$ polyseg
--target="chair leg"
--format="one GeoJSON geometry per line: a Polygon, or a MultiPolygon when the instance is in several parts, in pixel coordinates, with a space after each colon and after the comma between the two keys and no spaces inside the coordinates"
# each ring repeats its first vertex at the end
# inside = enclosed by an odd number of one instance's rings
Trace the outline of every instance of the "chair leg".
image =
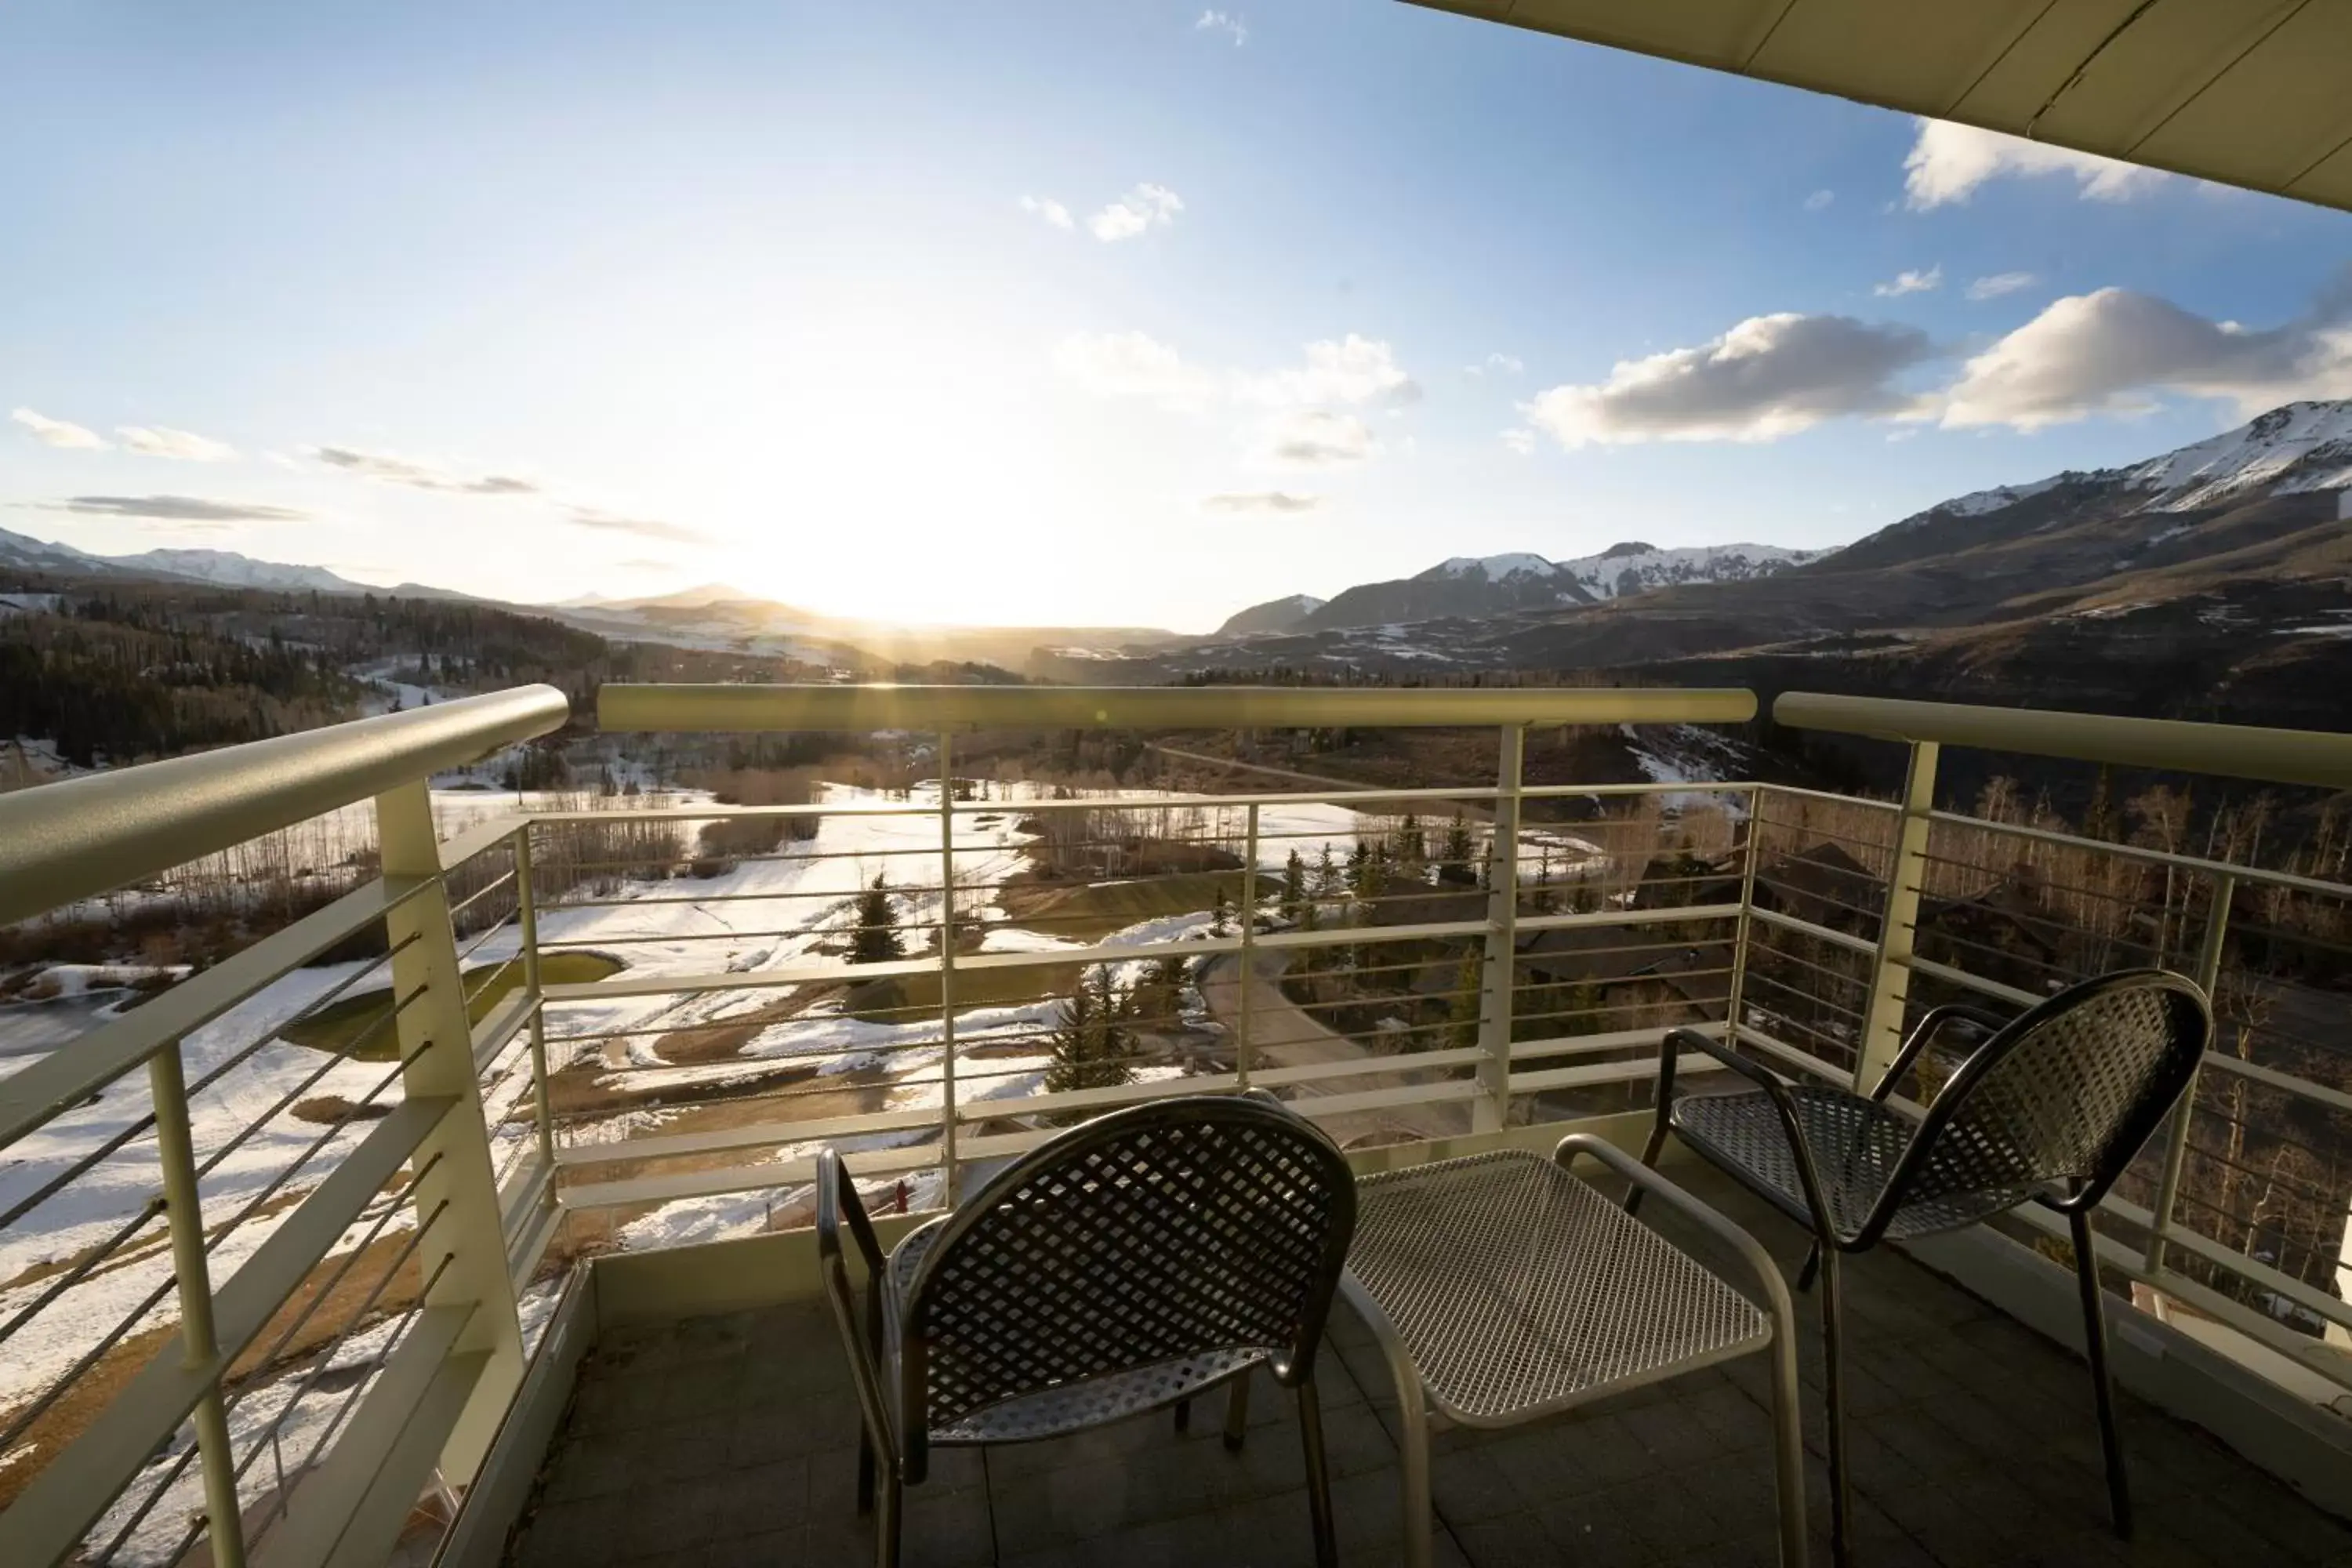
{"type": "Polygon", "coordinates": [[[1190,1398],[1179,1400],[1174,1406],[1173,1420],[1174,1431],[1180,1435],[1188,1434],[1190,1424],[1190,1398]]]}
{"type": "Polygon", "coordinates": [[[883,1470],[878,1500],[876,1539],[876,1568],[899,1568],[902,1503],[902,1486],[894,1466],[886,1466],[883,1470]]]}
{"type": "Polygon", "coordinates": [[[1318,1394],[1311,1376],[1301,1382],[1297,1390],[1308,1495],[1318,1568],[1336,1568],[1338,1557],[1318,1394]]]}
{"type": "Polygon", "coordinates": [[[871,1436],[861,1423],[856,1479],[856,1501],[857,1514],[864,1516],[874,1510],[876,1494],[876,1457],[871,1436]]]}
{"type": "Polygon", "coordinates": [[[2128,1541],[2133,1531],[2127,1475],[2113,1402],[2112,1376],[2108,1363],[2104,1304],[2097,1279],[2095,1244],[2088,1213],[2078,1209],[2068,1215],[2084,1314],[2086,1354],[2093,1381],[2109,1493],[2113,1530],[2117,1538],[2128,1541]]]}
{"type": "Polygon", "coordinates": [[[1248,1413],[1250,1373],[1245,1372],[1233,1382],[1229,1394],[1223,1439],[1225,1448],[1237,1453],[1244,1446],[1248,1413]]]}
{"type": "Polygon", "coordinates": [[[1795,1286],[1797,1291],[1801,1294],[1810,1290],[1819,1272],[1822,1250],[1817,1239],[1812,1245],[1798,1276],[1795,1286]]]}
{"type": "MultiPolygon", "coordinates": [[[[1669,1131],[1669,1124],[1664,1114],[1664,1107],[1660,1107],[1660,1113],[1642,1155],[1642,1163],[1648,1168],[1655,1168],[1669,1131]]],[[[1638,1185],[1630,1185],[1623,1207],[1628,1215],[1637,1214],[1645,1190],[1638,1185]]]]}
{"type": "Polygon", "coordinates": [[[1845,1415],[1843,1401],[1843,1328],[1839,1253],[1834,1247],[1819,1247],[1824,1348],[1824,1383],[1826,1411],[1826,1444],[1830,1473],[1832,1551],[1833,1561],[1842,1567],[1852,1561],[1850,1537],[1852,1508],[1847,1464],[1845,1415]]]}

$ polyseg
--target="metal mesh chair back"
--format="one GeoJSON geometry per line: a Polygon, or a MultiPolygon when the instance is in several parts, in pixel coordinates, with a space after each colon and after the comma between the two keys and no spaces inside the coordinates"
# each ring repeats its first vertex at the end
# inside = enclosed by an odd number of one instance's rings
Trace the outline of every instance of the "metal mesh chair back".
{"type": "Polygon", "coordinates": [[[1355,1188],[1345,1157],[1321,1131],[1269,1100],[1198,1096],[1118,1111],[1060,1135],[992,1180],[947,1225],[910,1286],[906,1309],[906,1430],[911,1442],[993,1405],[1051,1389],[1238,1351],[1265,1353],[1277,1379],[1290,1384],[1308,1373],[1355,1223],[1355,1188]]]}
{"type": "Polygon", "coordinates": [[[2060,1184],[2072,1191],[2072,1202],[2096,1203],[2189,1083],[2209,1041],[2211,1018],[2202,992],[2185,978],[2162,971],[2139,969],[2104,976],[2069,989],[2014,1020],[1971,1056],[1937,1098],[1916,1140],[1921,1163],[1900,1200],[1907,1205],[1955,1194],[2008,1195],[2011,1203],[2060,1184]]]}

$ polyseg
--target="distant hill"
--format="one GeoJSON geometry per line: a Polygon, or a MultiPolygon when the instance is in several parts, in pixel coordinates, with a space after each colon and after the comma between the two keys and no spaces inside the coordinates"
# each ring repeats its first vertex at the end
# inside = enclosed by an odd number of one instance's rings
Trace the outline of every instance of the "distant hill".
{"type": "Polygon", "coordinates": [[[1299,593],[1255,605],[1231,616],[1218,629],[1219,637],[1236,637],[1291,630],[1315,611],[1322,608],[1327,601],[1299,593]]]}
{"type": "Polygon", "coordinates": [[[122,555],[102,555],[0,529],[0,567],[84,576],[123,577],[287,591],[466,598],[470,596],[414,584],[388,590],[351,581],[323,567],[258,560],[235,552],[199,548],[160,548],[122,555]]]}

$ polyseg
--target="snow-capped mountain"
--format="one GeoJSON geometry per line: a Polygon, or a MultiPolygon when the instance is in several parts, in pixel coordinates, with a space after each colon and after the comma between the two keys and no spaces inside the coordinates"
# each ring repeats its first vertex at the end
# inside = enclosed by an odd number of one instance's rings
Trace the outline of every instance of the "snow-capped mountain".
{"type": "Polygon", "coordinates": [[[2083,503],[2102,498],[2143,512],[2177,512],[2213,507],[2258,496],[2352,489],[2352,400],[2294,402],[2273,409],[2230,431],[2126,467],[2098,470],[2067,470],[2028,484],[2000,486],[1957,497],[1902,520],[1874,537],[1913,531],[1942,519],[1986,517],[2057,490],[2083,503]]]}
{"type": "Polygon", "coordinates": [[[1554,563],[1554,569],[1571,577],[1593,599],[1611,599],[1685,584],[1744,581],[1775,574],[1828,553],[1753,543],[1746,543],[1661,549],[1638,541],[1620,543],[1597,555],[1554,563]]]}
{"type": "Polygon", "coordinates": [[[103,558],[107,563],[121,570],[142,574],[158,574],[226,585],[287,591],[310,591],[357,594],[369,590],[322,567],[260,561],[238,552],[206,549],[174,549],[162,548],[129,555],[103,558]]]}
{"type": "Polygon", "coordinates": [[[1751,543],[1665,549],[1628,541],[1593,556],[1557,562],[1529,552],[1449,558],[1411,577],[1350,587],[1326,603],[1303,594],[1255,605],[1225,622],[1218,636],[1265,635],[1508,612],[1541,611],[1592,603],[1681,584],[1751,580],[1812,560],[1821,553],[1751,543]]]}
{"type": "Polygon", "coordinates": [[[257,560],[237,552],[218,550],[160,548],[125,555],[102,555],[0,529],[0,567],[78,575],[148,577],[281,591],[314,591],[344,594],[383,592],[343,578],[324,567],[257,560]]]}

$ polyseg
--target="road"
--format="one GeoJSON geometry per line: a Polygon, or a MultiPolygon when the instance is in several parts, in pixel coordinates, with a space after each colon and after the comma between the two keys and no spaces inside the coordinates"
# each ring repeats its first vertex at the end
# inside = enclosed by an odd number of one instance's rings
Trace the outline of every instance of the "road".
{"type": "MultiPolygon", "coordinates": [[[[1289,962],[1285,952],[1253,953],[1255,972],[1249,994],[1254,1064],[1260,1067],[1290,1067],[1373,1059],[1372,1052],[1328,1027],[1290,1000],[1276,983],[1289,962]]],[[[1448,1101],[1343,1114],[1317,1120],[1344,1147],[1410,1138],[1444,1138],[1470,1131],[1468,1101],[1448,1101]]],[[[1242,982],[1241,954],[1220,954],[1202,963],[1198,982],[1209,1012],[1233,1034],[1238,1035],[1242,982]]],[[[1400,1069],[1288,1085],[1290,1092],[1303,1098],[1339,1095],[1431,1082],[1434,1074],[1400,1069]]]]}

